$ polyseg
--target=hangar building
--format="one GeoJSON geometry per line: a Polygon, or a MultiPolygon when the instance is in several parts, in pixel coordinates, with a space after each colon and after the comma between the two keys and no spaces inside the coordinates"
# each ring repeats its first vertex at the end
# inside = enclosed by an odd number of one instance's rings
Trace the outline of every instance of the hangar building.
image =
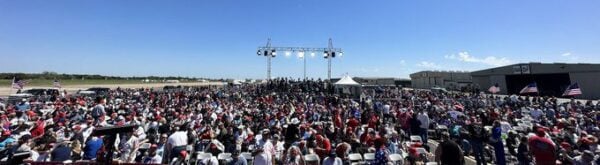
{"type": "Polygon", "coordinates": [[[493,85],[497,83],[500,88],[500,94],[518,94],[521,89],[532,82],[536,82],[540,95],[545,96],[556,96],[560,97],[566,88],[571,84],[577,82],[583,94],[576,97],[583,99],[600,99],[600,64],[585,64],[579,63],[575,64],[559,63],[521,63],[494,68],[471,72],[472,82],[482,90],[486,90],[493,85]]]}

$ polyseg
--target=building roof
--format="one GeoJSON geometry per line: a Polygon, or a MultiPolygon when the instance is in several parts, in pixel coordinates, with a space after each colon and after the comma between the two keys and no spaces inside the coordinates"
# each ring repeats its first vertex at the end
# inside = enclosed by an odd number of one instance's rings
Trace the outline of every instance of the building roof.
{"type": "Polygon", "coordinates": [[[581,72],[600,72],[600,64],[580,63],[541,63],[531,62],[529,63],[520,63],[504,66],[487,69],[471,72],[472,76],[500,75],[513,74],[545,74],[558,73],[581,72]],[[522,67],[526,67],[526,72],[523,72],[522,67]]]}

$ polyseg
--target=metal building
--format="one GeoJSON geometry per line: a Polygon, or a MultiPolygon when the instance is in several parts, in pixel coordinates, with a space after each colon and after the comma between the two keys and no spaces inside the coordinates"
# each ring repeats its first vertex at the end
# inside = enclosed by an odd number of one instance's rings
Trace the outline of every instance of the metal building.
{"type": "Polygon", "coordinates": [[[469,72],[453,71],[423,71],[411,74],[410,75],[412,88],[421,88],[428,89],[434,87],[442,87],[451,90],[459,90],[464,87],[471,86],[472,80],[469,72]]]}
{"type": "Polygon", "coordinates": [[[539,91],[539,95],[544,96],[561,96],[565,89],[571,84],[577,82],[583,93],[576,98],[589,99],[596,99],[600,98],[600,73],[600,64],[583,64],[579,63],[575,64],[559,63],[522,63],[471,72],[473,83],[482,90],[486,90],[493,85],[497,83],[500,88],[500,94],[518,94],[520,90],[528,84],[534,82],[536,83],[539,91]]]}

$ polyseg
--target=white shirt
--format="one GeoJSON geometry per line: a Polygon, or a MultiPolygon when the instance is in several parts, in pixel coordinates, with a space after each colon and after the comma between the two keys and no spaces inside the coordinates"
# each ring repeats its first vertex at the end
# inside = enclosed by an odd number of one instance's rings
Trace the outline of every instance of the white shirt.
{"type": "Polygon", "coordinates": [[[207,165],[218,165],[219,161],[218,160],[215,156],[211,156],[213,157],[201,160],[202,162],[202,164],[207,165]]]}
{"type": "Polygon", "coordinates": [[[147,156],[143,159],[143,163],[146,164],[161,164],[162,160],[162,156],[161,156],[157,154],[151,157],[149,156],[147,156]]]}
{"type": "Polygon", "coordinates": [[[254,157],[254,165],[272,165],[272,159],[271,154],[270,154],[267,152],[262,152],[254,157]]]}
{"type": "Polygon", "coordinates": [[[417,118],[421,123],[420,128],[427,129],[429,128],[429,119],[427,114],[425,113],[419,113],[417,117],[417,118]]]}
{"type": "Polygon", "coordinates": [[[262,147],[263,151],[269,154],[270,157],[275,154],[275,148],[272,143],[268,140],[264,141],[265,140],[259,140],[256,145],[258,147],[262,147]]]}
{"type": "Polygon", "coordinates": [[[383,113],[385,114],[389,114],[390,112],[390,105],[386,104],[383,106],[383,113]]]}
{"type": "Polygon", "coordinates": [[[167,143],[171,145],[171,147],[174,147],[183,146],[187,145],[188,141],[187,133],[183,131],[178,131],[172,134],[172,135],[168,137],[167,143]]]}

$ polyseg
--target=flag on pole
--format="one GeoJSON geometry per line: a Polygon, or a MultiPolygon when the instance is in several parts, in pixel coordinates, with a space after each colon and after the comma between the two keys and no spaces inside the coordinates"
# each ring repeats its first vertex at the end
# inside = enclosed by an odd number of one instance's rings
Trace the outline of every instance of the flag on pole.
{"type": "Polygon", "coordinates": [[[537,85],[534,81],[533,83],[531,83],[524,87],[520,92],[520,94],[533,93],[538,93],[538,90],[537,85]]]}
{"type": "Polygon", "coordinates": [[[59,81],[55,79],[53,82],[53,87],[57,88],[61,88],[61,85],[59,81]]]}
{"type": "Polygon", "coordinates": [[[500,88],[497,82],[495,85],[491,86],[488,90],[489,92],[494,94],[499,92],[500,90],[500,88]]]}
{"type": "Polygon", "coordinates": [[[17,80],[14,76],[13,78],[12,85],[11,85],[13,89],[23,89],[25,85],[25,81],[21,80],[17,80]]]}
{"type": "Polygon", "coordinates": [[[579,88],[578,83],[573,83],[575,84],[570,85],[565,91],[562,96],[572,96],[581,95],[582,93],[581,89],[579,88]]]}

